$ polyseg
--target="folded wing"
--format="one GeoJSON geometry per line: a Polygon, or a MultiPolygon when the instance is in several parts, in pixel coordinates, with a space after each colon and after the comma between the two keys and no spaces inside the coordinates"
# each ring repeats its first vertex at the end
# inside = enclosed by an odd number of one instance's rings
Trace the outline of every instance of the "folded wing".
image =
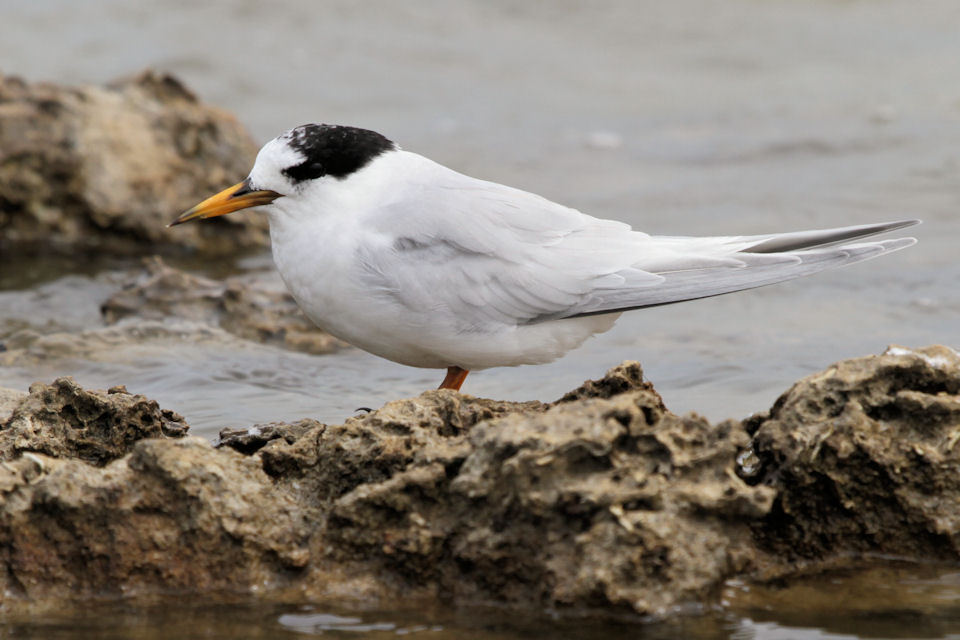
{"type": "Polygon", "coordinates": [[[395,207],[381,207],[381,215],[369,225],[388,246],[370,246],[362,257],[367,265],[368,284],[410,309],[423,312],[425,326],[438,315],[464,333],[481,333],[547,321],[610,313],[703,298],[780,282],[876,257],[914,244],[912,237],[869,242],[863,238],[916,224],[913,220],[790,233],[727,237],[680,237],[650,236],[619,222],[598,219],[521,190],[464,176],[432,163],[434,173],[418,167],[423,184],[412,184],[410,193],[398,193],[395,207]],[[416,202],[416,216],[404,216],[416,202]]]}
{"type": "Polygon", "coordinates": [[[720,238],[653,237],[653,241],[663,248],[695,250],[712,255],[719,252],[740,264],[701,268],[689,265],[681,256],[673,263],[661,262],[651,271],[664,278],[656,287],[633,291],[622,289],[603,293],[598,300],[589,301],[556,317],[576,317],[656,306],[719,295],[776,283],[813,274],[823,270],[859,262],[905,248],[916,243],[914,237],[875,241],[862,241],[858,239],[917,224],[917,220],[900,221],[831,229],[756,236],[720,238]]]}

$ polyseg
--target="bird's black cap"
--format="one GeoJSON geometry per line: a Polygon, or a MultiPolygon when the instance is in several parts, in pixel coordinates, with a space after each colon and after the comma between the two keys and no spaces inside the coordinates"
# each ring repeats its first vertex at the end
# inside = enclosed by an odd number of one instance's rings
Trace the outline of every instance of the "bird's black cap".
{"type": "Polygon", "coordinates": [[[375,158],[383,153],[397,148],[393,142],[375,131],[348,126],[320,124],[306,124],[293,129],[285,135],[291,147],[305,157],[303,163],[283,169],[283,173],[295,183],[327,176],[342,179],[362,168],[375,158]]]}

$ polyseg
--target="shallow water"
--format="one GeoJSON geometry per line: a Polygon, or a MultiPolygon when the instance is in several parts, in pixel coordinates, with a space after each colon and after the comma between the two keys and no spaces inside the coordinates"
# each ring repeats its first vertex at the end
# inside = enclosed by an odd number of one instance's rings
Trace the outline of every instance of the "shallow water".
{"type": "Polygon", "coordinates": [[[267,604],[237,600],[229,605],[161,597],[135,604],[103,602],[74,611],[66,607],[56,614],[0,618],[0,636],[26,640],[151,639],[201,637],[216,640],[266,638],[288,639],[314,637],[381,639],[408,637],[435,640],[518,640],[522,638],[548,638],[560,640],[589,640],[639,638],[649,640],[852,640],[858,638],[960,638],[960,567],[939,568],[886,562],[869,569],[848,569],[776,586],[754,587],[732,582],[724,591],[725,610],[695,612],[658,622],[626,618],[608,620],[524,615],[509,611],[477,608],[453,610],[436,604],[414,609],[364,608],[310,604],[267,604]]]}
{"type": "MultiPolygon", "coordinates": [[[[549,400],[625,359],[637,359],[675,412],[697,411],[715,420],[766,409],[794,380],[840,359],[882,351],[889,343],[960,345],[960,267],[954,243],[960,233],[960,38],[960,6],[950,0],[909,3],[784,2],[672,3],[609,1],[584,7],[571,3],[538,7],[524,2],[369,4],[293,1],[279,8],[250,1],[128,3],[121,0],[23,2],[0,2],[0,58],[7,61],[3,72],[62,82],[101,82],[151,64],[182,76],[203,98],[234,110],[261,140],[306,120],[345,122],[382,130],[401,144],[468,173],[532,190],[599,216],[620,218],[647,232],[678,234],[736,234],[830,226],[909,217],[923,217],[918,246],[880,260],[762,290],[625,315],[613,330],[553,365],[472,373],[464,391],[492,397],[549,400]]],[[[400,367],[356,351],[318,359],[278,353],[217,353],[195,358],[187,345],[167,348],[145,364],[65,362],[41,371],[0,371],[0,384],[18,387],[62,373],[94,386],[126,385],[184,413],[200,434],[256,420],[311,417],[338,422],[361,406],[372,406],[437,385],[440,373],[400,367]]],[[[104,293],[100,283],[72,279],[48,284],[49,297],[24,301],[16,314],[43,328],[57,315],[56,302],[88,297],[93,308],[104,293]]],[[[37,289],[36,264],[3,262],[2,287],[37,289]]]]}
{"type": "MultiPolygon", "coordinates": [[[[615,329],[555,364],[471,373],[464,391],[497,398],[550,400],[625,359],[638,359],[674,412],[698,411],[714,420],[766,409],[793,381],[843,358],[881,352],[888,344],[960,346],[960,264],[955,246],[960,233],[960,5],[953,0],[761,3],[752,0],[661,2],[532,3],[519,1],[406,3],[290,0],[282,5],[245,0],[129,2],[122,0],[48,0],[32,3],[0,0],[0,55],[5,73],[65,83],[104,82],[150,65],[175,72],[205,99],[234,111],[262,141],[300,122],[319,120],[374,127],[405,146],[467,173],[525,188],[595,215],[622,219],[645,231],[678,235],[758,233],[919,217],[918,246],[876,261],[761,290],[624,315],[615,329]]],[[[222,427],[307,417],[339,422],[361,406],[374,407],[437,385],[440,373],[406,368],[354,350],[319,358],[252,345],[231,350],[170,344],[161,348],[101,354],[94,360],[59,361],[28,370],[0,369],[0,385],[24,389],[33,381],[73,374],[84,385],[103,388],[120,383],[184,414],[196,433],[212,437],[222,427]]],[[[19,328],[73,331],[97,325],[99,304],[134,264],[105,259],[68,261],[4,256],[0,258],[0,338],[19,328]]],[[[790,637],[741,620],[716,637],[790,637]]],[[[198,265],[221,273],[246,268],[247,261],[198,265]]]]}

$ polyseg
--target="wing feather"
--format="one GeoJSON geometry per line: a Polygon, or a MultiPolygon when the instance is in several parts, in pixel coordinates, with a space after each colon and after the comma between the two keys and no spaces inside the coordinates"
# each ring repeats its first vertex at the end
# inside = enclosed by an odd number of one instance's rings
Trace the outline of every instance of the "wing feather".
{"type": "Polygon", "coordinates": [[[835,266],[855,263],[914,244],[913,238],[868,242],[848,241],[908,226],[918,221],[903,221],[823,230],[752,236],[710,237],[653,237],[615,221],[598,219],[524,191],[467,177],[425,160],[416,173],[420,180],[383,207],[370,230],[383,241],[365,248],[371,283],[411,310],[442,315],[462,332],[489,332],[551,320],[617,312],[713,296],[805,276],[835,266]]]}

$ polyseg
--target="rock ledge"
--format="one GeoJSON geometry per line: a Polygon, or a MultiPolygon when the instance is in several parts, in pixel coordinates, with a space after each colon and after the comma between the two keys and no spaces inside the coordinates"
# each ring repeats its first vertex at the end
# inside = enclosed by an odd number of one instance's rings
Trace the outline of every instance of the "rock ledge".
{"type": "Polygon", "coordinates": [[[186,436],[184,419],[120,388],[105,392],[85,391],[67,378],[32,387],[29,395],[0,394],[0,532],[0,581],[5,609],[115,594],[245,592],[259,597],[433,599],[575,613],[659,615],[716,602],[724,582],[733,577],[765,579],[872,553],[955,562],[960,556],[960,355],[938,346],[915,350],[893,347],[886,354],[844,361],[797,383],[766,414],[712,425],[697,415],[677,416],[667,409],[636,363],[625,363],[552,404],[500,402],[440,390],[389,403],[378,411],[332,426],[309,420],[223,432],[217,445],[186,436]]]}

